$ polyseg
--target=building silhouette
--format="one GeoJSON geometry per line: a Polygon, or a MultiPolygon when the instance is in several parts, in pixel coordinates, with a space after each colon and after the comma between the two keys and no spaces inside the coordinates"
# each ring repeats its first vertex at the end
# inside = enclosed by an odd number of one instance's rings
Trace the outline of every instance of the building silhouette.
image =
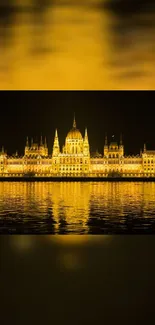
{"type": "Polygon", "coordinates": [[[30,142],[27,137],[24,156],[20,157],[17,152],[14,156],[8,156],[3,147],[0,156],[0,177],[6,177],[11,176],[16,177],[27,176],[68,177],[128,177],[155,177],[155,150],[150,151],[146,149],[146,145],[144,145],[144,150],[135,156],[125,156],[123,141],[121,135],[119,143],[113,140],[112,142],[108,143],[108,139],[106,135],[105,140],[103,155],[97,153],[91,156],[87,129],[86,127],[84,137],[83,137],[81,132],[77,129],[75,117],[74,119],[73,126],[67,135],[64,146],[61,151],[59,140],[58,132],[56,129],[55,134],[52,154],[50,155],[48,151],[47,141],[41,137],[39,144],[34,142],[32,138],[30,142]]]}

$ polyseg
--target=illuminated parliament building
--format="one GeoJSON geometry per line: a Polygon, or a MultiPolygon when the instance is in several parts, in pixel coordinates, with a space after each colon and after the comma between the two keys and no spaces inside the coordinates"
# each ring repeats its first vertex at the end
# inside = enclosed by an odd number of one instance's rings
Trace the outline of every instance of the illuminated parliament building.
{"type": "Polygon", "coordinates": [[[17,154],[13,156],[8,156],[4,149],[0,152],[0,177],[21,177],[25,176],[44,177],[118,177],[155,177],[155,151],[150,151],[146,149],[146,145],[144,145],[144,150],[139,155],[133,156],[125,156],[124,151],[124,146],[121,138],[119,143],[115,142],[108,143],[107,136],[105,139],[104,149],[102,155],[97,153],[92,155],[90,153],[90,148],[87,130],[86,128],[84,138],[81,133],[77,128],[75,119],[74,117],[73,127],[67,135],[64,146],[60,150],[59,137],[56,129],[52,154],[49,154],[46,139],[43,141],[42,136],[39,144],[34,142],[32,138],[30,143],[28,137],[26,143],[24,156],[20,157],[17,154]]]}

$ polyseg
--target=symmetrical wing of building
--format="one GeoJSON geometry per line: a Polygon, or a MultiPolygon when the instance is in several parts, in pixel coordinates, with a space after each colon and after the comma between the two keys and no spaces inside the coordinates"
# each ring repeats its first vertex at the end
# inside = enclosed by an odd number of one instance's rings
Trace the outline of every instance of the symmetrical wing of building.
{"type": "Polygon", "coordinates": [[[69,133],[68,132],[62,151],[60,148],[58,133],[56,129],[52,154],[49,156],[46,138],[43,143],[42,136],[40,143],[34,143],[32,139],[30,144],[28,137],[25,148],[25,154],[20,158],[17,153],[15,156],[8,156],[3,149],[0,155],[0,176],[3,177],[11,176],[15,177],[18,176],[20,177],[25,175],[51,177],[61,176],[68,177],[106,177],[110,176],[133,177],[155,177],[155,151],[150,151],[146,150],[146,145],[144,145],[144,150],[139,155],[133,156],[124,156],[124,146],[121,138],[119,144],[115,142],[108,143],[107,136],[105,139],[104,150],[103,155],[97,153],[91,156],[87,130],[86,128],[84,138],[81,133],[77,128],[75,119],[74,118],[73,126],[69,133]]]}

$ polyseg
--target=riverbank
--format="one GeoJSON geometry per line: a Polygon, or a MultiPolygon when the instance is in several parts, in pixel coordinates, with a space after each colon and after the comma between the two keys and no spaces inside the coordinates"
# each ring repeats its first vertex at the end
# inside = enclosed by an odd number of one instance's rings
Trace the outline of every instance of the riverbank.
{"type": "Polygon", "coordinates": [[[126,177],[122,178],[118,177],[106,177],[108,178],[102,177],[0,177],[0,182],[155,182],[155,177],[142,177],[144,178],[136,177],[126,177]]]}

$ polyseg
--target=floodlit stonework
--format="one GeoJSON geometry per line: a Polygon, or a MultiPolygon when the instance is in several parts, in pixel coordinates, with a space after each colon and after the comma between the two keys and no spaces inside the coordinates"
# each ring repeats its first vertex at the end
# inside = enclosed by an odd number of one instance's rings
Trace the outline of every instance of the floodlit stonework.
{"type": "Polygon", "coordinates": [[[139,155],[133,156],[124,156],[124,146],[121,138],[119,144],[115,142],[108,143],[107,137],[105,138],[105,142],[103,155],[98,153],[91,155],[90,150],[87,130],[86,128],[84,138],[81,133],[77,128],[75,119],[74,118],[73,126],[67,136],[62,150],[60,149],[58,133],[56,129],[52,155],[49,155],[46,139],[43,141],[41,136],[40,144],[34,143],[32,138],[30,143],[28,138],[27,138],[24,156],[20,157],[17,154],[13,156],[8,156],[3,148],[0,154],[0,177],[20,177],[24,176],[47,177],[122,177],[155,177],[155,151],[150,151],[146,149],[146,145],[144,145],[144,150],[139,155]]]}

